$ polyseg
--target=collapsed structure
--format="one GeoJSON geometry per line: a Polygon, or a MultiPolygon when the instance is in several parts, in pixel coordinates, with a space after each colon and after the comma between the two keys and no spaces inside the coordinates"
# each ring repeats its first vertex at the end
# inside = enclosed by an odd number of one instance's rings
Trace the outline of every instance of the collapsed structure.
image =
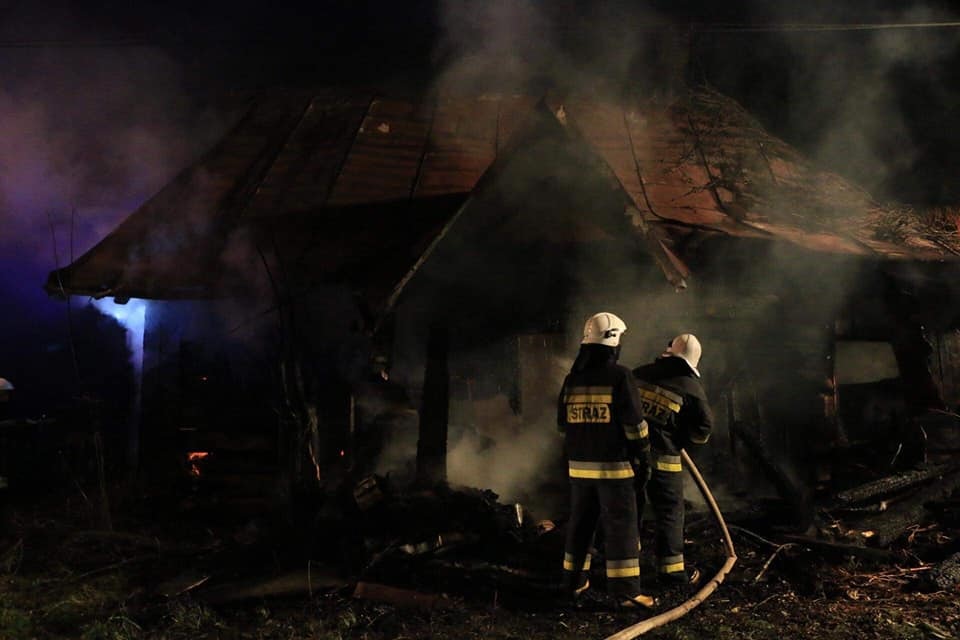
{"type": "Polygon", "coordinates": [[[269,474],[278,460],[284,487],[341,477],[344,469],[391,469],[417,458],[420,478],[441,479],[447,470],[447,443],[472,438],[492,478],[516,477],[511,490],[534,491],[526,483],[553,459],[553,402],[584,316],[597,307],[615,310],[631,325],[622,360],[627,364],[651,359],[678,331],[694,331],[706,345],[701,369],[719,420],[706,471],[723,468],[733,490],[749,487],[759,458],[778,490],[802,503],[804,488],[823,478],[836,451],[865,440],[896,453],[914,419],[924,420],[936,447],[953,447],[956,428],[947,409],[960,403],[955,275],[960,244],[954,223],[882,205],[838,176],[818,169],[787,144],[770,135],[735,102],[705,87],[668,102],[572,95],[398,98],[337,92],[272,94],[255,101],[218,144],[133,213],[88,253],[49,277],[50,294],[174,301],[151,307],[146,339],[142,447],[156,461],[160,452],[210,451],[233,470],[252,465],[269,474]],[[254,329],[272,340],[253,357],[245,335],[254,329]],[[219,395],[204,390],[220,375],[219,395]]]}

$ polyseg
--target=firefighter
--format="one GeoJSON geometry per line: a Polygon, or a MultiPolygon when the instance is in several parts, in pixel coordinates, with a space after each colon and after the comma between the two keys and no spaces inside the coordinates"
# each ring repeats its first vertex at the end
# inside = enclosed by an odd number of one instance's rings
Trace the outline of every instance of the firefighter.
{"type": "MultiPolygon", "coordinates": [[[[655,518],[655,548],[659,580],[665,584],[695,584],[699,579],[699,570],[687,568],[684,562],[684,507],[681,450],[703,445],[708,441],[713,426],[713,417],[700,378],[698,367],[702,351],[701,343],[694,334],[684,333],[670,341],[665,351],[654,362],[633,369],[640,395],[641,413],[648,425],[652,455],[651,476],[646,486],[646,495],[652,506],[655,518]]],[[[638,513],[642,520],[645,499],[641,491],[638,496],[638,513]]]]}
{"type": "Polygon", "coordinates": [[[607,591],[619,599],[621,606],[653,608],[655,599],[640,592],[636,500],[634,479],[637,474],[646,474],[649,447],[646,424],[640,419],[637,393],[628,369],[617,364],[621,336],[627,328],[624,322],[614,314],[603,312],[590,317],[585,324],[579,353],[562,386],[558,404],[558,427],[565,435],[565,450],[570,478],[571,510],[565,545],[563,590],[573,598],[589,588],[589,545],[599,522],[605,535],[607,591]]]}

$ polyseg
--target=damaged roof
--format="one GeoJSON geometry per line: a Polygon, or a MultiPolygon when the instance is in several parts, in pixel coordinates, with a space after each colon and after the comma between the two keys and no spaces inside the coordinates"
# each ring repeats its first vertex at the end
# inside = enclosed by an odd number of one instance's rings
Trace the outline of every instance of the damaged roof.
{"type": "Polygon", "coordinates": [[[736,101],[701,87],[667,105],[648,102],[623,103],[590,97],[535,99],[529,96],[433,97],[413,101],[367,94],[280,92],[256,100],[218,144],[130,215],[108,236],[69,266],[51,273],[46,286],[49,293],[162,299],[214,297],[243,282],[243,265],[251,260],[238,247],[254,229],[281,228],[290,217],[310,220],[314,254],[324,254],[316,277],[352,281],[385,296],[404,284],[430,247],[445,232],[480,179],[510,149],[508,141],[534,118],[552,117],[591,148],[623,191],[635,229],[644,235],[666,273],[686,274],[681,258],[671,252],[671,233],[692,230],[711,233],[784,240],[813,251],[859,255],[889,260],[942,261],[960,256],[956,235],[924,225],[917,215],[880,205],[856,185],[816,167],[788,144],[770,135],[736,101]],[[355,242],[390,258],[362,270],[351,248],[355,242]]]}

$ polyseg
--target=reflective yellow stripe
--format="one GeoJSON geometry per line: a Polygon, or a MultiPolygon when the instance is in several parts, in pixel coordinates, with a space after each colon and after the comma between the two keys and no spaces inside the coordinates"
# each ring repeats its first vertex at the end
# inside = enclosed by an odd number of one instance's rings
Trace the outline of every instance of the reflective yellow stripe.
{"type": "Polygon", "coordinates": [[[630,462],[625,460],[619,461],[593,461],[569,460],[568,465],[571,470],[597,471],[616,470],[628,470],[632,469],[630,462]]]}
{"type": "Polygon", "coordinates": [[[628,440],[638,440],[646,438],[649,436],[649,431],[647,423],[644,421],[639,426],[633,425],[624,425],[624,431],[625,435],[628,440]]]}
{"type": "MultiPolygon", "coordinates": [[[[576,568],[573,555],[565,552],[563,563],[563,569],[569,571],[574,571],[576,568]]],[[[590,570],[591,564],[592,556],[588,553],[585,557],[581,569],[584,571],[590,570]]]]}
{"type": "Polygon", "coordinates": [[[684,562],[682,561],[676,563],[661,565],[659,569],[661,573],[671,573],[684,571],[684,562]]]}
{"type": "Polygon", "coordinates": [[[634,473],[632,469],[578,469],[570,468],[569,475],[572,478],[589,479],[622,479],[634,477],[634,473]]]}
{"type": "Polygon", "coordinates": [[[683,396],[657,385],[643,381],[638,381],[637,386],[641,393],[646,392],[662,396],[668,401],[671,401],[679,405],[682,405],[684,401],[683,396]]]}
{"type": "Polygon", "coordinates": [[[580,403],[604,403],[608,404],[612,403],[612,394],[570,394],[565,397],[565,402],[569,404],[580,403]]]}
{"type": "Polygon", "coordinates": [[[681,405],[668,399],[664,396],[655,392],[644,390],[640,390],[640,396],[642,400],[646,400],[653,404],[667,409],[675,413],[680,413],[681,405]]]}
{"type": "Polygon", "coordinates": [[[640,570],[639,565],[635,567],[612,568],[608,567],[606,570],[607,577],[614,578],[635,577],[640,575],[640,570]]]}
{"type": "Polygon", "coordinates": [[[658,460],[656,463],[656,469],[660,471],[671,472],[682,472],[682,464],[680,463],[663,462],[658,460]]]}
{"type": "Polygon", "coordinates": [[[708,435],[702,438],[690,436],[691,443],[692,442],[696,444],[705,444],[709,439],[709,433],[708,435]]]}

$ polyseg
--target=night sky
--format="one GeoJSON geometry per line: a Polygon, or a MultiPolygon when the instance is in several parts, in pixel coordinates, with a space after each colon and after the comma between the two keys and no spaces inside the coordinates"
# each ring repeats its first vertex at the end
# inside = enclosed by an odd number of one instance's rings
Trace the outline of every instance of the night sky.
{"type": "MultiPolygon", "coordinates": [[[[351,1],[302,3],[222,2],[55,3],[0,0],[0,308],[0,375],[21,384],[67,362],[65,304],[47,299],[41,288],[49,270],[78,256],[214,141],[229,121],[229,106],[254,91],[277,86],[366,86],[404,94],[466,85],[474,91],[534,91],[594,74],[626,87],[643,67],[643,41],[654,25],[919,22],[960,20],[947,2],[676,2],[620,3],[565,0],[555,2],[351,1]]],[[[828,168],[855,180],[879,198],[925,206],[960,202],[960,99],[960,28],[876,32],[701,32],[694,36],[692,73],[743,103],[771,130],[828,168]]],[[[40,384],[60,384],[49,374],[40,384]]]]}

